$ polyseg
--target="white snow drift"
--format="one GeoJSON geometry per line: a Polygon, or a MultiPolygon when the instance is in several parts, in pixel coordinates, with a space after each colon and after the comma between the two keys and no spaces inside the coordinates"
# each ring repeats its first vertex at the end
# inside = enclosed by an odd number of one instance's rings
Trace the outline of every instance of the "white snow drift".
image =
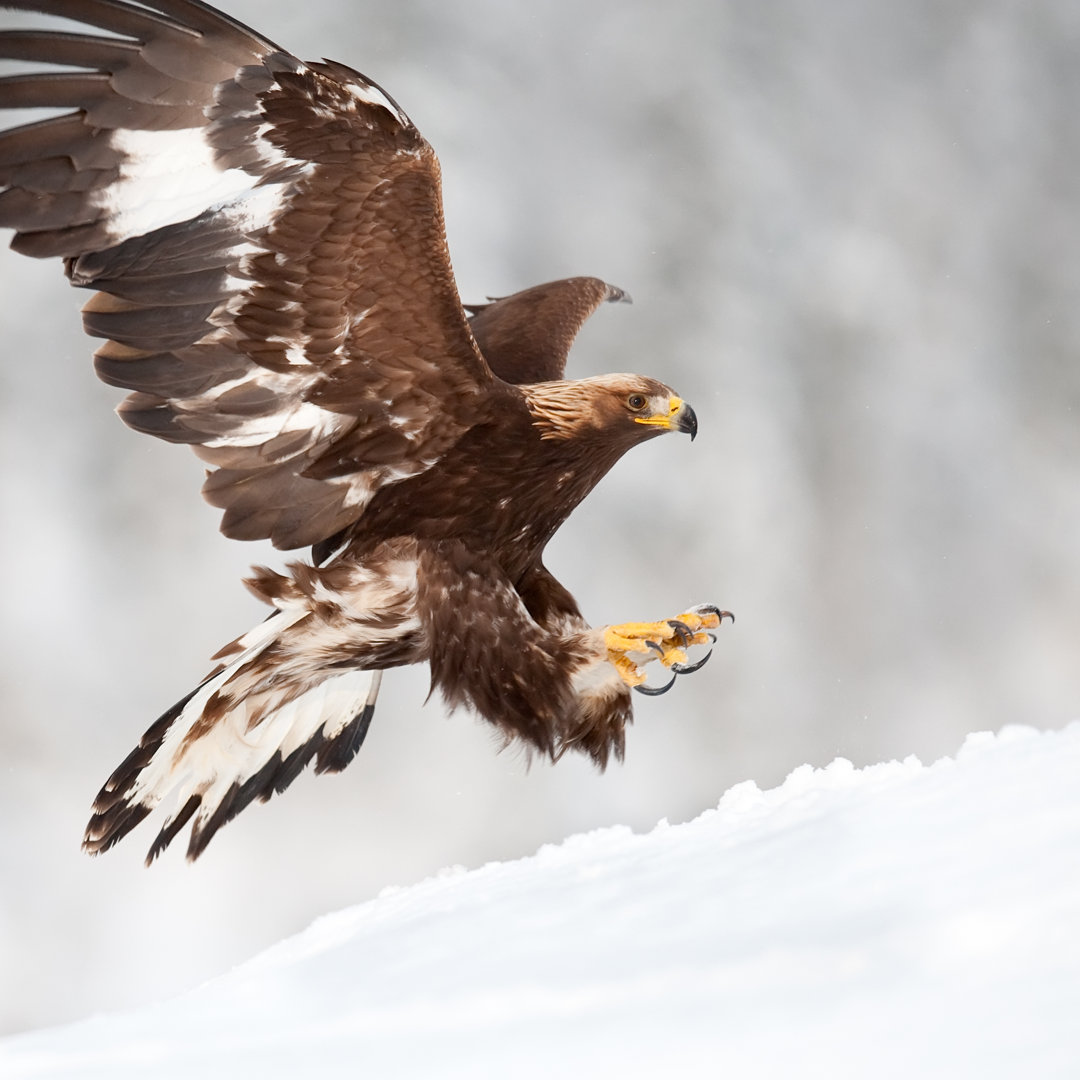
{"type": "MultiPolygon", "coordinates": [[[[914,759],[857,770],[841,759],[821,771],[802,766],[774,791],[740,783],[697,820],[639,835],[618,827],[576,837],[525,860],[446,874],[326,918],[234,971],[178,999],[0,1042],[0,1074],[6,1077],[530,1077],[1076,1077],[1080,1069],[1080,722],[1059,733],[1020,729],[970,736],[957,757],[925,767],[914,759]]],[[[145,942],[146,963],[154,964],[154,941],[145,942]]],[[[296,888],[283,865],[283,888],[296,888]]]]}

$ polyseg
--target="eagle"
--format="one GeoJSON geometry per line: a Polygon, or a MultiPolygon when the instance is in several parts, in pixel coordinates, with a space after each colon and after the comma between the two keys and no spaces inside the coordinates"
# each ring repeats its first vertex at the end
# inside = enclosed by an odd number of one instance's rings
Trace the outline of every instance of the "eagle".
{"type": "Polygon", "coordinates": [[[365,741],[384,670],[424,662],[448,707],[467,706],[502,734],[553,760],[575,749],[602,767],[623,755],[633,689],[657,694],[705,661],[689,662],[687,649],[711,643],[727,612],[704,603],[668,619],[593,627],[543,563],[544,548],[563,521],[626,451],[665,432],[697,433],[692,407],[661,381],[628,373],[566,380],[567,353],[581,325],[602,303],[627,299],[622,291],[591,276],[555,281],[471,307],[459,299],[445,238],[438,158],[398,104],[375,82],[338,62],[303,62],[255,31],[197,0],[5,0],[5,7],[74,19],[89,32],[37,29],[0,32],[0,58],[51,67],[0,79],[0,108],[53,110],[53,116],[0,132],[0,226],[13,229],[12,249],[34,258],[60,257],[72,285],[94,291],[82,312],[87,333],[105,341],[94,355],[99,378],[130,392],[117,411],[131,429],[191,448],[207,466],[204,497],[221,512],[225,536],[311,552],[281,572],[257,567],[246,585],[272,609],[264,621],[219,651],[210,675],[151,726],[98,793],[82,846],[91,854],[107,851],[159,805],[165,818],[147,856],[148,865],[190,823],[187,857],[195,860],[218,830],[252,802],[282,792],[311,763],[318,774],[345,769],[365,741]],[[650,687],[645,668],[654,660],[671,674],[650,687]]]}

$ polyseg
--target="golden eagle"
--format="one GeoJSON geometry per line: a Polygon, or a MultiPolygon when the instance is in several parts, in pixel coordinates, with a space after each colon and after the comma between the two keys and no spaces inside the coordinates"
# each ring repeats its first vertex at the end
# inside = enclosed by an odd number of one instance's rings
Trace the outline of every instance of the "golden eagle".
{"type": "Polygon", "coordinates": [[[95,291],[83,310],[86,331],[106,340],[94,357],[100,378],[132,392],[118,410],[131,428],[192,448],[209,467],[204,496],[223,512],[222,532],[236,539],[269,538],[280,549],[312,546],[312,562],[256,571],[248,585],[274,609],[264,622],[219,652],[217,669],[153,725],[99,792],[83,845],[93,854],[110,848],[169,794],[175,802],[147,857],[150,862],[190,820],[189,858],[197,858],[215,832],[251,802],[284,790],[313,759],[317,773],[344,769],[366,737],[383,670],[424,661],[449,706],[468,705],[503,732],[552,757],[579,749],[601,766],[623,751],[632,688],[644,689],[644,665],[654,658],[676,675],[690,670],[686,647],[706,643],[725,613],[705,604],[669,620],[592,628],[542,562],[544,547],[569,514],[627,449],[667,431],[696,432],[695,413],[672,389],[653,379],[625,373],[565,381],[566,352],[586,317],[621,291],[588,276],[553,282],[469,309],[459,300],[444,235],[438,159],[402,110],[377,84],[337,62],[304,63],[252,30],[196,0],[18,0],[5,6],[74,19],[97,32],[7,31],[0,34],[0,57],[60,67],[0,80],[0,107],[69,110],[0,134],[0,225],[14,229],[13,249],[35,257],[61,256],[72,284],[95,291]]]}

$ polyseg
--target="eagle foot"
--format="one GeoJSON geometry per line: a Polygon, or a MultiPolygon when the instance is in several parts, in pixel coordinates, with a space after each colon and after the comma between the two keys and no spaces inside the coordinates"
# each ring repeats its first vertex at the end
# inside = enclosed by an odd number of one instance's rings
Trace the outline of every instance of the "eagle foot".
{"type": "Polygon", "coordinates": [[[627,685],[646,695],[655,696],[665,693],[673,686],[677,676],[699,670],[709,659],[711,650],[694,663],[688,662],[687,650],[691,647],[715,643],[716,637],[711,631],[718,629],[725,617],[735,620],[733,614],[711,605],[699,605],[674,618],[655,622],[632,622],[605,627],[604,640],[609,659],[627,685]],[[657,660],[672,672],[671,680],[658,687],[647,686],[644,665],[657,660]]]}

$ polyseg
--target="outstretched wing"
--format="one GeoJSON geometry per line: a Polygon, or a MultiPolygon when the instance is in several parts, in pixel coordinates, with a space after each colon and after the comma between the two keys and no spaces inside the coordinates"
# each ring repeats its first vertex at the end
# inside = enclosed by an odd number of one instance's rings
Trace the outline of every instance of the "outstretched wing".
{"type": "Polygon", "coordinates": [[[483,305],[468,305],[470,327],[487,364],[500,379],[514,385],[563,379],[570,346],[584,323],[602,302],[629,302],[630,298],[623,290],[592,277],[575,277],[538,285],[483,305]]]}
{"type": "Polygon", "coordinates": [[[303,63],[242,25],[193,0],[150,0],[141,8],[116,0],[17,0],[6,5],[75,19],[111,36],[36,31],[0,33],[0,57],[64,65],[72,69],[0,79],[0,108],[69,107],[76,111],[0,134],[0,223],[18,231],[12,247],[31,256],[63,256],[73,284],[98,290],[83,311],[87,332],[108,339],[95,356],[98,373],[106,382],[134,391],[119,410],[132,428],[192,447],[213,469],[203,491],[224,512],[222,532],[239,539],[269,538],[282,549],[315,543],[356,520],[379,487],[427,469],[472,425],[477,399],[492,377],[472,338],[454,283],[444,234],[438,164],[433,151],[394,101],[367,78],[337,63],[303,63]]]}

